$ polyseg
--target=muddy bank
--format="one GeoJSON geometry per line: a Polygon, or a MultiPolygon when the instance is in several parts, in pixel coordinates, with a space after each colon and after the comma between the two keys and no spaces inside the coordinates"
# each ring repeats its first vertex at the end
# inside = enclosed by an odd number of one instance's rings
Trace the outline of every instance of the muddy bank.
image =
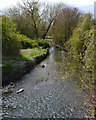
{"type": "Polygon", "coordinates": [[[47,57],[48,54],[49,56],[49,49],[47,49],[47,53],[37,57],[34,59],[25,61],[21,61],[18,65],[16,64],[13,65],[13,68],[11,73],[7,74],[8,75],[3,74],[2,79],[2,85],[5,86],[9,84],[11,82],[17,81],[19,79],[24,75],[29,72],[31,71],[29,70],[35,69],[33,68],[47,57]]]}

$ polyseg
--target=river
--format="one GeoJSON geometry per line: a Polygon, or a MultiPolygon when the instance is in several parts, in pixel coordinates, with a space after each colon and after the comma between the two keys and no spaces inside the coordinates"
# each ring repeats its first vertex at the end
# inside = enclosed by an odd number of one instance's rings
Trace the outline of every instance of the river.
{"type": "MultiPolygon", "coordinates": [[[[42,62],[33,69],[27,74],[22,77],[22,79],[14,83],[13,92],[9,94],[3,96],[3,116],[9,118],[81,118],[88,117],[90,118],[92,114],[92,109],[90,106],[90,100],[88,99],[88,95],[79,87],[78,82],[80,80],[76,80],[73,76],[70,80],[66,75],[68,74],[66,71],[67,67],[63,67],[67,64],[65,58],[63,57],[67,54],[63,51],[59,51],[59,49],[53,47],[51,48],[50,49],[50,55],[42,62]],[[18,94],[15,92],[19,90],[23,87],[24,91],[18,94]],[[44,64],[45,64],[45,68],[40,67],[44,64]]],[[[77,75],[77,74],[76,70],[74,73],[77,75]]],[[[70,73],[71,77],[73,73],[70,73]]]]}

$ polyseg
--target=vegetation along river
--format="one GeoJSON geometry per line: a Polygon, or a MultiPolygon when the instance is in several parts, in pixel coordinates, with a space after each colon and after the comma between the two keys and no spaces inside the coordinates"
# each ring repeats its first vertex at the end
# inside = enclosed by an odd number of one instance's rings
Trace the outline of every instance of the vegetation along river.
{"type": "MultiPolygon", "coordinates": [[[[89,101],[88,96],[79,86],[79,84],[80,72],[84,72],[81,69],[79,64],[75,62],[71,67],[70,62],[67,61],[69,60],[64,59],[64,56],[67,54],[63,51],[59,51],[59,49],[53,47],[51,48],[50,49],[50,55],[42,62],[37,66],[29,73],[22,77],[22,79],[17,82],[13,83],[12,87],[13,91],[12,93],[6,94],[3,95],[3,116],[9,118],[19,118],[17,117],[26,118],[77,118],[92,117],[92,108],[90,105],[90,99],[89,101]],[[25,91],[23,91],[17,94],[16,91],[20,90],[21,88],[25,91]],[[67,71],[68,69],[73,70],[68,73],[67,71]],[[74,71],[73,66],[76,68],[74,71]],[[70,66],[69,68],[66,65],[70,66]],[[41,66],[44,65],[44,67],[41,66]]],[[[73,62],[73,61],[75,61],[70,59],[69,61],[73,62]]]]}

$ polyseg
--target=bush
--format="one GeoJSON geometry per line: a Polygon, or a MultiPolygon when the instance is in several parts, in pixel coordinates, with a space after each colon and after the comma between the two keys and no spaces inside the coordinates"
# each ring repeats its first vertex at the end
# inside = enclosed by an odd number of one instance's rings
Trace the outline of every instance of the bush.
{"type": "Polygon", "coordinates": [[[17,39],[16,28],[15,24],[11,21],[9,17],[3,16],[2,17],[2,50],[4,55],[18,56],[17,55],[19,54],[20,48],[20,41],[17,39]]]}
{"type": "Polygon", "coordinates": [[[83,60],[83,58],[85,54],[85,52],[87,48],[90,41],[90,37],[89,33],[92,25],[91,19],[91,15],[89,14],[85,14],[81,19],[79,22],[79,23],[75,29],[73,30],[73,34],[69,41],[66,43],[66,48],[70,50],[71,52],[71,54],[73,54],[75,58],[82,60],[83,60]]]}
{"type": "Polygon", "coordinates": [[[13,68],[12,63],[8,62],[5,62],[3,68],[4,69],[2,69],[4,74],[7,74],[11,72],[13,68]]]}
{"type": "Polygon", "coordinates": [[[39,46],[43,46],[43,48],[49,48],[50,46],[48,42],[46,40],[42,39],[39,38],[37,41],[39,46]]]}
{"type": "Polygon", "coordinates": [[[18,36],[17,34],[18,38],[20,41],[23,49],[30,48],[38,47],[38,42],[35,41],[37,40],[33,40],[24,35],[18,34],[18,36]]]}
{"type": "Polygon", "coordinates": [[[92,28],[86,38],[86,40],[85,44],[87,49],[86,49],[84,58],[83,59],[84,62],[86,67],[89,71],[94,71],[94,63],[95,61],[94,54],[95,56],[94,49],[95,51],[94,46],[94,28],[92,28]]]}
{"type": "Polygon", "coordinates": [[[66,48],[69,49],[70,53],[73,54],[74,58],[75,58],[80,61],[84,63],[87,70],[89,71],[93,71],[94,67],[94,31],[93,22],[90,14],[86,14],[81,18],[81,22],[80,20],[78,26],[74,29],[73,34],[69,41],[66,44],[66,48]]]}
{"type": "Polygon", "coordinates": [[[2,17],[2,22],[3,20],[2,25],[2,30],[3,28],[2,35],[2,43],[3,47],[2,52],[3,50],[3,55],[10,56],[18,56],[22,45],[23,50],[24,49],[29,48],[33,48],[41,46],[43,46],[43,48],[45,48],[49,47],[49,43],[45,40],[41,39],[33,40],[24,35],[22,35],[16,32],[16,25],[11,21],[9,17],[3,16],[2,17]]]}
{"type": "Polygon", "coordinates": [[[43,46],[43,48],[47,48],[50,47],[49,43],[45,40],[44,39],[40,39],[40,38],[36,40],[33,40],[24,35],[21,35],[19,34],[17,35],[19,40],[21,41],[22,47],[24,49],[31,48],[40,47],[38,46],[43,46]]]}
{"type": "MultiPolygon", "coordinates": [[[[77,66],[83,69],[79,69],[80,72],[77,72],[78,70],[78,69],[74,69],[72,65],[72,70],[76,71],[77,73],[79,77],[79,82],[81,87],[88,92],[88,95],[89,93],[92,99],[94,97],[93,94],[93,93],[96,94],[93,92],[95,87],[93,86],[96,85],[96,84],[94,84],[96,80],[93,78],[96,78],[96,52],[95,48],[96,44],[94,37],[95,38],[96,29],[93,24],[93,21],[90,14],[88,14],[84,15],[81,19],[81,21],[79,21],[78,26],[74,29],[73,34],[69,41],[65,44],[67,49],[70,53],[70,56],[73,56],[77,62],[77,59],[80,63],[81,61],[80,67],[79,65],[77,66]],[[82,63],[83,61],[83,65],[82,63]]],[[[75,72],[75,77],[76,75],[76,74],[75,72]]],[[[73,64],[73,61],[72,62],[73,64]]]]}

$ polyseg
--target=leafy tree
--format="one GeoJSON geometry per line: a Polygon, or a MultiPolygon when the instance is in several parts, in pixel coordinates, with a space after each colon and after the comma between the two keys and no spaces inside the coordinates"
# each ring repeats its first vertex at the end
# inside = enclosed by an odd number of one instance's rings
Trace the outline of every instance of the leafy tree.
{"type": "Polygon", "coordinates": [[[34,28],[31,17],[30,18],[30,14],[23,9],[22,9],[20,4],[18,5],[17,3],[17,6],[14,6],[8,9],[7,10],[7,16],[9,16],[14,23],[15,23],[17,27],[17,31],[18,31],[22,34],[27,36],[33,39],[34,37],[35,39],[35,33],[34,35],[35,31],[34,33],[34,28]]]}
{"type": "Polygon", "coordinates": [[[3,55],[11,55],[15,56],[19,54],[20,47],[20,43],[17,38],[16,31],[16,25],[11,21],[9,17],[3,16],[2,17],[2,44],[3,48],[2,46],[3,55]]]}

